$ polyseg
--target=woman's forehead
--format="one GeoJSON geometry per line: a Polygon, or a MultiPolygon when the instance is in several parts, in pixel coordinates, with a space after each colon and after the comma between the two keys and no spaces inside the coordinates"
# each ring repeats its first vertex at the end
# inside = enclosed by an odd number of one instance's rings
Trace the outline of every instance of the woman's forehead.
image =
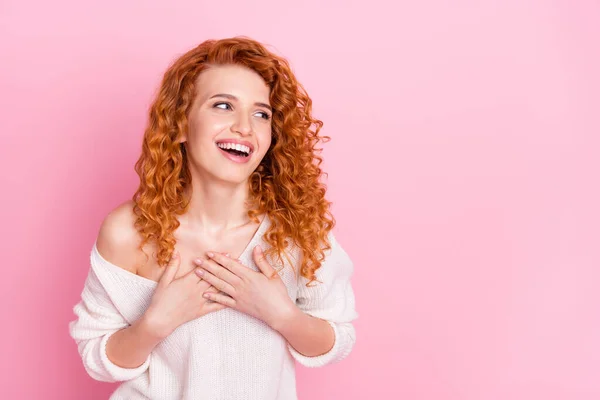
{"type": "Polygon", "coordinates": [[[234,96],[240,100],[259,101],[269,103],[269,98],[270,90],[266,83],[259,74],[252,70],[241,66],[231,65],[225,66],[212,66],[200,73],[198,77],[196,90],[197,94],[203,101],[217,94],[225,94],[234,96]]]}

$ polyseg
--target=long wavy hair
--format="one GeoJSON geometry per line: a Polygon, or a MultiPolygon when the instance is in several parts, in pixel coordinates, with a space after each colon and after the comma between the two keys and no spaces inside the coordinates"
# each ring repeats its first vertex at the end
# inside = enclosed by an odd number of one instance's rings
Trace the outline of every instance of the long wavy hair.
{"type": "Polygon", "coordinates": [[[242,37],[220,40],[208,40],[179,57],[165,72],[159,91],[149,111],[149,120],[144,136],[141,156],[135,165],[135,170],[140,178],[140,184],[133,197],[136,219],[135,226],[142,238],[140,249],[150,242],[157,250],[155,256],[160,266],[167,264],[175,247],[174,231],[180,226],[177,216],[186,212],[189,202],[184,193],[192,181],[185,146],[178,141],[188,131],[188,116],[196,94],[197,77],[206,68],[216,65],[240,65],[251,69],[261,76],[270,89],[270,101],[272,108],[272,143],[263,160],[249,178],[249,205],[248,216],[257,223],[258,216],[265,214],[273,221],[263,238],[270,248],[266,249],[267,257],[277,256],[281,262],[290,243],[301,251],[300,274],[311,283],[316,280],[315,271],[320,267],[326,251],[332,248],[327,236],[336,223],[329,209],[331,203],[325,199],[326,187],[321,181],[322,174],[319,142],[329,141],[329,137],[318,135],[323,123],[311,115],[312,102],[302,85],[298,82],[285,59],[274,54],[256,41],[242,37]]]}

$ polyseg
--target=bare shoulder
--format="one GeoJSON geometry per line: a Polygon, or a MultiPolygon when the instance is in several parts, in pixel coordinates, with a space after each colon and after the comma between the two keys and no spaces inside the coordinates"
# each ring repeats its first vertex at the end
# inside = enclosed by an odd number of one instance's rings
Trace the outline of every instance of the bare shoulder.
{"type": "Polygon", "coordinates": [[[137,273],[138,266],[143,259],[144,255],[139,249],[141,238],[134,225],[136,217],[133,211],[134,201],[129,201],[120,205],[110,212],[105,218],[100,228],[96,244],[99,253],[109,262],[133,273],[137,273]]]}

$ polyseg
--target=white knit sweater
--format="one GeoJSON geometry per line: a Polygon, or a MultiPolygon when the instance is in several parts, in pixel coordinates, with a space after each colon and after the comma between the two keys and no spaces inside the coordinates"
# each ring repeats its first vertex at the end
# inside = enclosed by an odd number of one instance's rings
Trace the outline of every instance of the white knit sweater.
{"type": "MultiPolygon", "coordinates": [[[[96,380],[111,382],[123,382],[111,396],[111,400],[151,399],[156,400],[194,399],[203,400],[297,400],[295,378],[295,360],[306,367],[317,367],[340,361],[350,353],[355,342],[355,331],[351,321],[356,320],[355,300],[350,280],[354,266],[331,232],[329,236],[332,247],[316,274],[319,281],[315,286],[306,287],[307,279],[298,276],[288,264],[281,274],[290,296],[305,313],[328,321],[335,330],[335,344],[328,353],[314,357],[303,356],[292,348],[281,335],[259,320],[229,308],[208,314],[180,326],[154,349],[142,366],[133,369],[122,368],[112,363],[106,355],[106,343],[111,335],[129,325],[143,315],[149,304],[156,286],[155,282],[127,271],[103,259],[94,244],[91,255],[91,267],[85,283],[80,302],[73,308],[77,319],[70,323],[70,334],[76,342],[86,370],[96,380]]],[[[265,218],[240,258],[241,262],[258,272],[250,254],[257,244],[268,248],[262,237],[270,222],[265,218]]],[[[297,272],[300,251],[290,251],[297,272]]]]}

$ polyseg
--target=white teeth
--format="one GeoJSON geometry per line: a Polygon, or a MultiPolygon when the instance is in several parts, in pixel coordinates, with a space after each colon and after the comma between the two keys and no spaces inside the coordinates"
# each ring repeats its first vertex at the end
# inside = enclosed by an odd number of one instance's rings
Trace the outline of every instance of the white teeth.
{"type": "Polygon", "coordinates": [[[250,149],[248,146],[240,144],[228,143],[217,143],[217,146],[223,149],[233,149],[242,152],[246,153],[246,155],[250,155],[250,149]]]}

